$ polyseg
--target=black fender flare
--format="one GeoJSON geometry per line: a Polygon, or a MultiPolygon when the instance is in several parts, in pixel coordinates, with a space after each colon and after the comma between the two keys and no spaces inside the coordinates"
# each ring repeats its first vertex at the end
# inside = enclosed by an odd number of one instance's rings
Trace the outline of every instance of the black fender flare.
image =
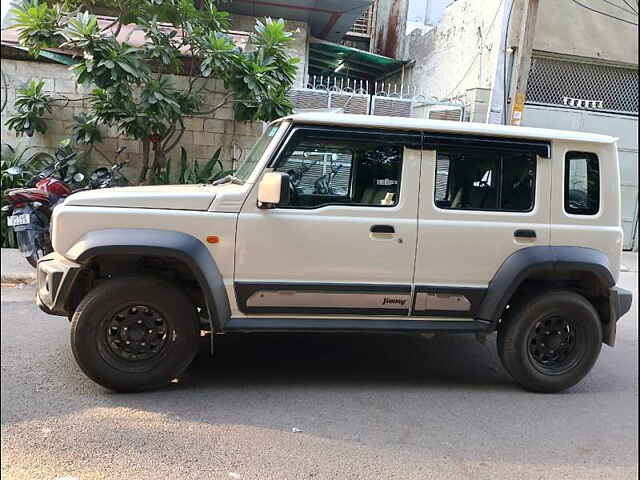
{"type": "Polygon", "coordinates": [[[495,274],[490,282],[485,296],[476,315],[477,319],[495,324],[505,309],[508,303],[522,283],[528,279],[543,273],[550,272],[559,274],[564,271],[583,272],[595,275],[604,288],[608,290],[616,284],[610,269],[608,258],[603,252],[591,248],[568,246],[536,246],[521,249],[515,252],[507,258],[495,274]]]}
{"type": "Polygon", "coordinates": [[[64,256],[81,265],[85,265],[95,258],[106,255],[143,255],[173,258],[186,264],[193,274],[203,292],[211,323],[212,331],[220,330],[230,317],[230,307],[223,278],[214,259],[204,244],[194,236],[181,232],[156,229],[130,229],[108,229],[89,232],[82,236],[64,256]]]}

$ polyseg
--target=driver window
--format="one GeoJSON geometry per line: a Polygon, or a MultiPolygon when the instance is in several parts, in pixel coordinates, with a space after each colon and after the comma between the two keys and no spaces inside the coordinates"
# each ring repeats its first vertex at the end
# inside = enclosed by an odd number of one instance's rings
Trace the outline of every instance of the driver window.
{"type": "Polygon", "coordinates": [[[397,205],[398,200],[403,147],[399,144],[385,143],[376,135],[367,135],[364,140],[350,139],[339,139],[334,135],[302,130],[296,133],[290,141],[276,164],[275,171],[288,173],[292,190],[290,206],[298,208],[312,208],[332,204],[342,204],[385,207],[397,205]]]}

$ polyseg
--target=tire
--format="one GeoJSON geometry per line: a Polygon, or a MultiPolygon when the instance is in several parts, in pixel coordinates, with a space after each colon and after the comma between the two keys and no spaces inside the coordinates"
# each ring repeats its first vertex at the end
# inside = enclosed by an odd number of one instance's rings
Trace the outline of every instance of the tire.
{"type": "Polygon", "coordinates": [[[512,306],[505,315],[504,321],[498,332],[497,343],[498,352],[504,367],[517,383],[529,391],[544,393],[554,393],[572,387],[585,377],[594,365],[599,355],[602,344],[602,326],[598,315],[592,304],[584,297],[572,291],[565,290],[543,292],[512,306]]]}
{"type": "MultiPolygon", "coordinates": [[[[41,235],[40,238],[33,238],[33,252],[29,255],[24,257],[33,268],[37,268],[37,264],[40,258],[46,255],[52,251],[50,244],[47,246],[47,241],[41,235]],[[43,244],[44,246],[40,246],[43,244]]],[[[22,232],[16,232],[16,236],[21,235],[26,239],[21,241],[30,241],[28,236],[26,232],[20,231],[22,232]]]]}
{"type": "Polygon", "coordinates": [[[193,304],[179,288],[161,279],[147,276],[132,276],[108,281],[89,292],[79,304],[73,316],[71,328],[71,346],[78,365],[88,377],[105,388],[119,392],[135,392],[159,388],[181,375],[187,368],[197,353],[199,334],[199,321],[193,304]]]}
{"type": "Polygon", "coordinates": [[[29,256],[25,257],[27,261],[33,268],[37,268],[37,263],[39,259],[38,253],[37,252],[29,256]]]}

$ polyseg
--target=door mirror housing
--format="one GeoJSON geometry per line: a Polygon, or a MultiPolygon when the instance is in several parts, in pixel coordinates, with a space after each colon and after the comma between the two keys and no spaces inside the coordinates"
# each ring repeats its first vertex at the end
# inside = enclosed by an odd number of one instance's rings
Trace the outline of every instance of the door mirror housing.
{"type": "Polygon", "coordinates": [[[290,204],[290,179],[288,174],[283,172],[267,172],[263,177],[258,187],[258,207],[266,209],[290,204]]]}

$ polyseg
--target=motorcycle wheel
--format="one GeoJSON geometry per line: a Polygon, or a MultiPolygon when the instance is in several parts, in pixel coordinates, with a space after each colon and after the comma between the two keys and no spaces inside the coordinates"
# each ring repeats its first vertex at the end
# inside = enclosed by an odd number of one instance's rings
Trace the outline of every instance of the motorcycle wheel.
{"type": "Polygon", "coordinates": [[[17,231],[16,236],[18,241],[18,245],[21,246],[21,251],[23,249],[22,245],[26,244],[32,241],[34,246],[27,251],[30,251],[29,255],[25,255],[27,262],[34,268],[36,268],[38,260],[44,256],[49,253],[46,248],[42,247],[40,243],[47,243],[42,241],[38,238],[34,238],[30,237],[26,231],[17,231]]]}
{"type": "Polygon", "coordinates": [[[39,257],[37,252],[27,257],[26,258],[28,262],[33,268],[37,268],[37,264],[39,257]]]}

